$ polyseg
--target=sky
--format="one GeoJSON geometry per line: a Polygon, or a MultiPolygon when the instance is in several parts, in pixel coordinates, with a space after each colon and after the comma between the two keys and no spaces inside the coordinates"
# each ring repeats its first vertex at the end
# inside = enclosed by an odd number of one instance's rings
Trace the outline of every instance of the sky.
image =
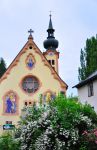
{"type": "Polygon", "coordinates": [[[59,44],[58,51],[60,52],[59,65],[59,73],[61,77],[68,85],[67,95],[77,95],[77,91],[76,89],[72,89],[73,86],[78,83],[78,68],[80,65],[80,51],[82,47],[82,50],[85,46],[85,43],[87,38],[91,38],[92,36],[96,36],[97,32],[97,0],[0,0],[0,57],[4,58],[8,66],[19,52],[27,41],[28,39],[28,31],[30,28],[34,30],[34,35],[33,33],[34,40],[35,42],[42,52],[46,50],[44,49],[43,45],[43,41],[47,38],[47,33],[46,31],[48,27],[49,21],[49,15],[51,10],[52,12],[52,18],[53,26],[55,30],[55,36],[57,40],[58,38],[59,44]]]}

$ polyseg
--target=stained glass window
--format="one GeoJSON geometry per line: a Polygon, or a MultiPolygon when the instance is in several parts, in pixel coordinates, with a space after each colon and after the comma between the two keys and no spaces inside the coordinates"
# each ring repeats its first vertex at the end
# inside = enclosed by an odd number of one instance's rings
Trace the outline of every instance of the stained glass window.
{"type": "Polygon", "coordinates": [[[27,92],[28,93],[33,93],[38,90],[39,86],[39,83],[37,78],[32,76],[31,76],[24,78],[24,79],[22,83],[23,90],[27,92]]]}

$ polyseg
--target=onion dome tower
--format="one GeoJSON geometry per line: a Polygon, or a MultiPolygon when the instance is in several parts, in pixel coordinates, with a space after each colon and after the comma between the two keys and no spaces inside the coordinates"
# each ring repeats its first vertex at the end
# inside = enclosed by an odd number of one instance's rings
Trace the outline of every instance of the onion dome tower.
{"type": "Polygon", "coordinates": [[[44,47],[46,50],[51,49],[52,50],[56,50],[57,47],[58,49],[58,40],[55,39],[54,35],[55,29],[54,31],[51,18],[51,14],[50,16],[49,25],[47,30],[48,34],[48,36],[46,40],[44,42],[44,47]]]}
{"type": "Polygon", "coordinates": [[[56,72],[58,73],[58,64],[59,52],[55,49],[57,49],[59,44],[58,40],[55,39],[54,35],[55,29],[53,29],[52,21],[51,17],[51,13],[50,16],[50,17],[48,29],[47,28],[48,35],[47,39],[43,42],[44,47],[46,50],[47,51],[43,52],[43,54],[47,59],[48,61],[56,72]]]}

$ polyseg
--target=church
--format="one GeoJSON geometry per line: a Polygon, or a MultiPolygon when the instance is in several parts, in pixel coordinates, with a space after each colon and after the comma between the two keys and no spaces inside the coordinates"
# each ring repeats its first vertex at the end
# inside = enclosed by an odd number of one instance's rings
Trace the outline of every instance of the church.
{"type": "Polygon", "coordinates": [[[61,92],[62,93],[66,95],[66,91],[68,87],[66,83],[60,78],[58,65],[59,53],[57,49],[58,47],[58,40],[55,39],[54,35],[55,29],[54,31],[52,23],[51,14],[50,16],[49,25],[47,30],[48,36],[46,40],[45,40],[43,44],[45,49],[47,49],[42,53],[36,44],[35,43],[32,34],[33,31],[30,28],[29,33],[29,35],[27,43],[24,46],[7,69],[7,70],[4,75],[0,78],[0,130],[2,131],[8,129],[8,125],[6,129],[4,126],[6,125],[13,124],[11,125],[17,126],[17,124],[21,115],[21,111],[24,107],[25,106],[29,106],[34,104],[38,105],[40,101],[40,97],[42,99],[42,103],[45,103],[49,101],[49,100],[53,100],[57,94],[61,92]]]}

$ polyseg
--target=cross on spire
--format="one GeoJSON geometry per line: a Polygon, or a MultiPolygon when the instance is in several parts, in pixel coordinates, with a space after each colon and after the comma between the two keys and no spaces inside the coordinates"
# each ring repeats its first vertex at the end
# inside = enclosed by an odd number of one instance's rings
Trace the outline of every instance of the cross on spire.
{"type": "Polygon", "coordinates": [[[31,29],[27,32],[31,34],[29,35],[32,36],[32,32],[33,33],[35,32],[31,29]]]}
{"type": "Polygon", "coordinates": [[[33,33],[35,32],[31,29],[28,31],[29,35],[28,39],[33,39],[32,33],[33,33]]]}

